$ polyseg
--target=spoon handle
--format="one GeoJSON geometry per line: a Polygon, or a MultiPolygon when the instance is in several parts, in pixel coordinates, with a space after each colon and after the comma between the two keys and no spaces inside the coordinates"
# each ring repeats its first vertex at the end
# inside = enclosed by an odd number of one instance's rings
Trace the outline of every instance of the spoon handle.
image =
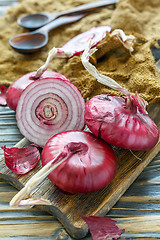
{"type": "Polygon", "coordinates": [[[70,16],[66,16],[58,18],[42,27],[37,30],[34,31],[34,33],[46,33],[62,25],[74,22],[79,20],[88,14],[86,14],[86,13],[84,14],[74,15],[70,16]]]}
{"type": "MultiPolygon", "coordinates": [[[[92,11],[105,6],[112,5],[118,2],[118,0],[100,0],[96,1],[89,3],[81,5],[65,11],[60,12],[59,15],[59,16],[70,15],[68,14],[78,13],[92,11]]],[[[53,15],[54,17],[55,19],[55,14],[53,15]]]]}

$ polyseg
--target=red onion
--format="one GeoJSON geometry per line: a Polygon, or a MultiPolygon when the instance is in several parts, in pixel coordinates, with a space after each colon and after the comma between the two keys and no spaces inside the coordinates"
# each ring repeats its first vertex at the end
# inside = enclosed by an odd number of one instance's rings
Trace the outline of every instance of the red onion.
{"type": "Polygon", "coordinates": [[[112,79],[99,73],[95,67],[89,61],[89,56],[96,50],[94,49],[90,49],[90,45],[84,52],[82,56],[82,62],[84,66],[99,82],[116,90],[121,91],[124,95],[124,97],[119,97],[108,95],[103,95],[95,96],[87,102],[86,106],[85,115],[85,122],[91,131],[97,136],[103,139],[109,143],[121,148],[129,149],[134,150],[148,150],[154,147],[158,141],[159,137],[159,133],[158,129],[156,125],[151,119],[148,115],[146,108],[147,102],[143,99],[139,97],[137,93],[133,95],[123,88],[116,82],[112,79]]]}
{"type": "Polygon", "coordinates": [[[107,186],[111,181],[114,178],[117,166],[117,161],[114,152],[110,146],[102,140],[95,137],[92,133],[88,132],[80,131],[67,131],[58,134],[48,140],[42,152],[41,158],[43,167],[34,175],[30,178],[26,184],[13,198],[10,203],[11,206],[25,206],[40,205],[44,204],[47,205],[51,205],[51,202],[42,198],[36,199],[30,198],[29,196],[33,189],[44,180],[47,176],[59,187],[63,190],[72,193],[83,193],[96,191],[107,186]]]}
{"type": "Polygon", "coordinates": [[[99,26],[97,27],[92,27],[91,29],[76,36],[67,42],[62,48],[65,50],[74,52],[73,56],[74,55],[78,55],[83,52],[87,45],[89,40],[90,40],[91,38],[94,43],[93,47],[94,46],[95,46],[103,39],[104,39],[108,31],[110,34],[111,30],[111,27],[109,26],[99,26]]]}
{"type": "Polygon", "coordinates": [[[139,96],[135,95],[135,96],[131,95],[125,98],[108,95],[98,95],[89,100],[86,105],[85,117],[85,121],[90,130],[97,136],[103,139],[107,142],[121,148],[124,148],[134,150],[148,150],[153,148],[156,144],[158,140],[159,136],[158,128],[148,115],[145,110],[139,103],[137,100],[139,96]]]}
{"type": "Polygon", "coordinates": [[[41,159],[43,167],[49,162],[56,157],[59,152],[64,152],[68,148],[74,152],[67,160],[59,165],[56,169],[49,174],[49,179],[57,186],[66,192],[75,193],[93,192],[105,187],[107,185],[108,185],[113,178],[115,174],[116,168],[116,158],[114,153],[110,146],[102,140],[97,138],[92,134],[88,132],[76,131],[70,131],[66,132],[60,133],[50,139],[46,144],[42,152],[41,159]],[[80,148],[80,150],[76,149],[80,148]]]}
{"type": "Polygon", "coordinates": [[[17,106],[16,113],[17,125],[21,133],[30,141],[42,147],[43,147],[50,137],[60,132],[68,130],[80,130],[84,128],[84,117],[85,103],[83,98],[80,92],[75,85],[68,80],[63,80],[56,78],[46,78],[44,79],[37,80],[30,84],[26,88],[22,93],[17,106]]]}
{"type": "MultiPolygon", "coordinates": [[[[6,102],[7,100],[7,106],[8,104],[9,108],[15,111],[16,111],[17,105],[20,97],[24,89],[35,80],[34,77],[36,73],[37,72],[31,72],[24,75],[18,79],[10,85],[7,91],[7,97],[6,102]]],[[[66,80],[68,79],[64,76],[58,73],[50,71],[46,71],[41,75],[39,75],[39,79],[57,78],[59,79],[66,80]]]]}

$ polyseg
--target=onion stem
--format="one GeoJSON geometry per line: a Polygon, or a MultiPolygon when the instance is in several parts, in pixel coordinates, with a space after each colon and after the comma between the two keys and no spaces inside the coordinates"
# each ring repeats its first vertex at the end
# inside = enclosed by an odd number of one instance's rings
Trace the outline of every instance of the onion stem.
{"type": "Polygon", "coordinates": [[[115,90],[121,91],[124,95],[129,96],[130,94],[127,90],[119,85],[116,81],[109,77],[104,75],[100,74],[94,65],[92,65],[89,61],[89,57],[97,50],[95,46],[95,48],[91,48],[93,44],[91,41],[90,41],[88,45],[84,51],[81,57],[82,63],[86,70],[93,76],[97,79],[97,81],[115,90]]]}
{"type": "MultiPolygon", "coordinates": [[[[24,206],[28,206],[32,204],[37,205],[42,204],[42,203],[46,205],[51,205],[51,203],[50,202],[40,198],[41,199],[34,199],[30,198],[25,200],[22,200],[27,197],[37,185],[41,183],[49,174],[63,162],[69,157],[67,156],[65,157],[60,161],[56,164],[53,165],[54,161],[63,153],[59,153],[53,160],[49,162],[40,170],[33,176],[29,179],[25,186],[14,196],[10,202],[10,206],[19,206],[17,207],[24,206]]],[[[31,205],[30,207],[32,207],[31,205]]]]}
{"type": "Polygon", "coordinates": [[[64,48],[56,48],[54,47],[49,51],[48,56],[45,63],[38,69],[35,75],[36,76],[33,76],[34,79],[38,79],[43,73],[45,71],[48,69],[50,63],[53,59],[54,58],[56,57],[61,58],[69,58],[73,56],[74,54],[75,53],[70,50],[67,50],[69,51],[62,49],[64,48]]]}
{"type": "MultiPolygon", "coordinates": [[[[45,71],[48,69],[50,63],[55,57],[60,58],[69,58],[73,57],[76,52],[77,51],[68,50],[61,48],[56,48],[54,47],[49,51],[48,56],[45,63],[39,68],[34,76],[31,77],[34,79],[38,79],[43,73],[45,71]]],[[[123,46],[131,52],[134,50],[133,47],[135,41],[135,37],[132,35],[125,35],[125,33],[120,29],[115,29],[115,30],[110,33],[109,33],[112,38],[117,37],[119,40],[123,45],[123,46]]],[[[93,44],[96,45],[96,43],[93,44]]]]}
{"type": "Polygon", "coordinates": [[[132,35],[124,35],[126,34],[122,31],[124,30],[119,29],[115,29],[114,31],[110,33],[110,36],[113,37],[117,37],[119,40],[123,45],[123,46],[131,52],[133,52],[134,51],[133,46],[135,41],[135,37],[132,35]]]}

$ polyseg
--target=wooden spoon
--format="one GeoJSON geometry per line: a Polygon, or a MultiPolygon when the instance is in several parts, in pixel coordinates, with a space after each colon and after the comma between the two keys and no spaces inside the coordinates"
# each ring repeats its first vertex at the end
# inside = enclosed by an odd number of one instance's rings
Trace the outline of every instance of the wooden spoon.
{"type": "Polygon", "coordinates": [[[62,17],[58,18],[55,20],[42,27],[37,30],[30,32],[20,34],[13,37],[12,37],[9,41],[10,46],[16,51],[23,54],[28,53],[32,53],[37,51],[43,47],[48,43],[48,32],[62,25],[74,22],[79,20],[85,16],[87,15],[85,14],[81,14],[79,15],[75,15],[62,17]]]}

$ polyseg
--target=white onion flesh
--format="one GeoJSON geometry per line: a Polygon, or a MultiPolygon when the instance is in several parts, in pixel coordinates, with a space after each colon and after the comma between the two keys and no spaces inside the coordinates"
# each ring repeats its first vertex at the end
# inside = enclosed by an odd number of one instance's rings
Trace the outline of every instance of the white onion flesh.
{"type": "Polygon", "coordinates": [[[84,117],[85,103],[83,98],[79,90],[71,82],[58,79],[54,79],[50,79],[36,80],[25,89],[20,98],[18,104],[16,112],[17,125],[21,133],[30,141],[42,147],[43,147],[48,140],[57,133],[69,130],[82,130],[84,126],[84,117]],[[45,120],[42,115],[43,113],[45,117],[45,120]],[[42,117],[39,117],[39,113],[40,113],[42,117]],[[38,110],[42,108],[42,111],[38,110]],[[45,108],[44,103],[46,106],[45,108]]]}

